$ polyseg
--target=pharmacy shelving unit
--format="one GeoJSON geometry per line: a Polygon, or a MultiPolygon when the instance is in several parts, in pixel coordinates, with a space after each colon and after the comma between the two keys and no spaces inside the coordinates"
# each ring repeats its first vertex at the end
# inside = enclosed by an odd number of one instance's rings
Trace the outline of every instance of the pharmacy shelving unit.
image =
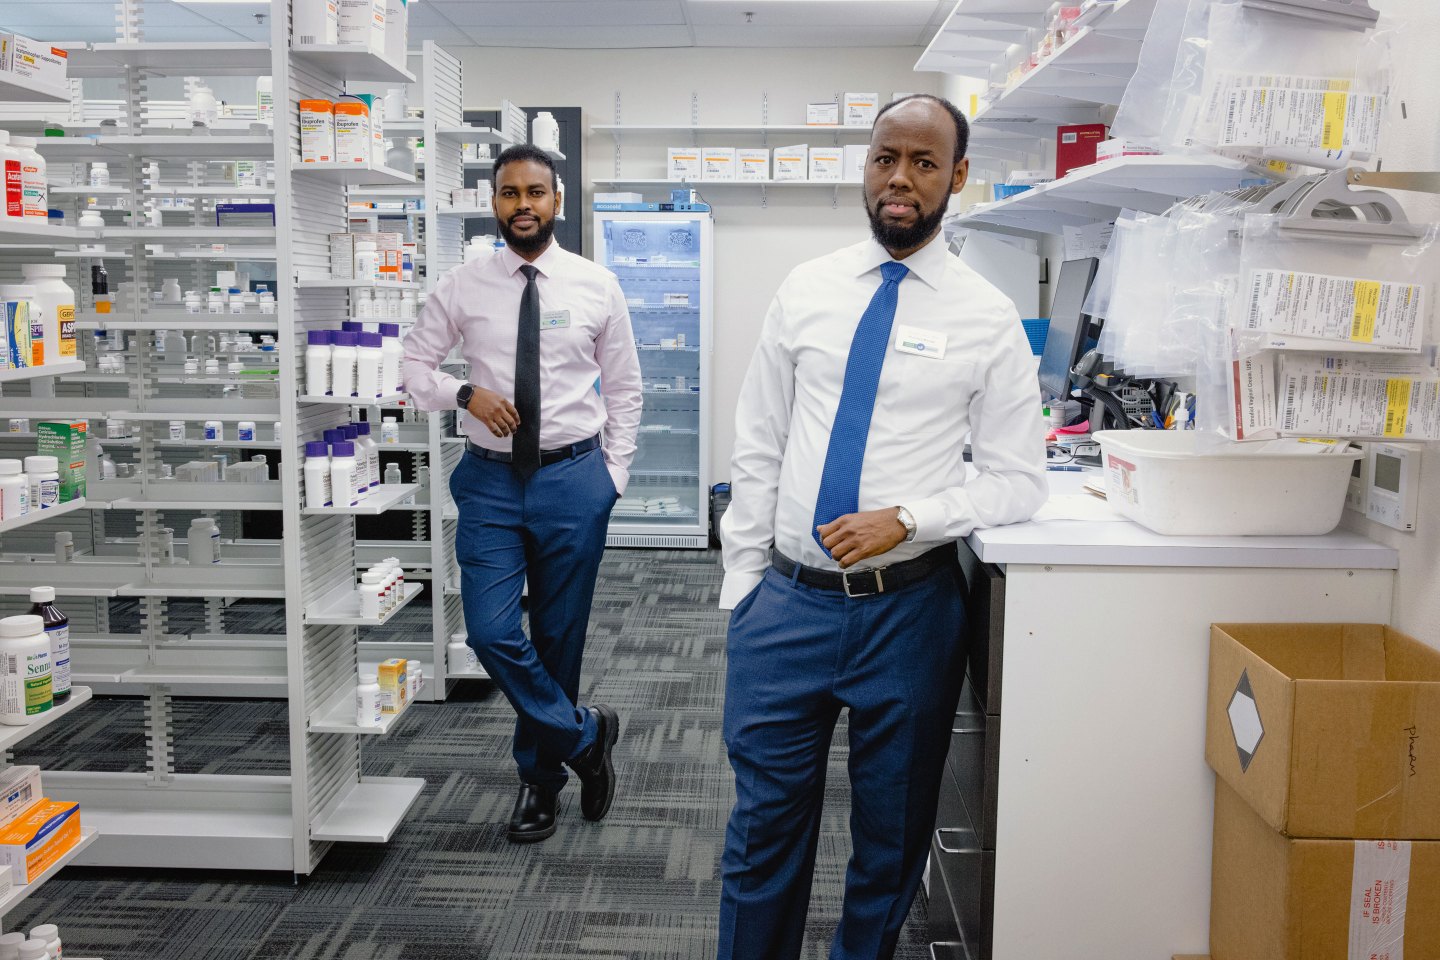
{"type": "MultiPolygon", "coordinates": [[[[271,44],[146,43],[141,0],[121,0],[119,41],[70,49],[74,77],[118,79],[122,92],[106,129],[95,126],[75,80],[71,105],[46,116],[66,123],[67,137],[43,141],[52,182],[75,184],[54,194],[61,206],[99,194],[106,223],[99,232],[56,227],[40,235],[0,234],[0,244],[24,244],[23,252],[0,249],[0,280],[14,280],[39,247],[72,266],[84,373],[0,384],[8,415],[32,419],[31,431],[0,435],[0,456],[34,452],[33,420],[84,417],[97,435],[110,417],[130,424],[124,436],[97,439],[122,467],[108,480],[92,465],[87,501],[1,532],[6,555],[23,554],[30,564],[0,564],[0,613],[14,612],[31,584],[54,580],[71,621],[77,676],[95,688],[145,697],[149,762],[144,773],[57,773],[46,781],[55,796],[80,802],[84,822],[100,832],[76,862],[95,865],[258,869],[310,874],[333,842],[387,840],[423,787],[423,781],[362,778],[359,733],[312,722],[353,688],[359,661],[357,626],[335,607],[355,578],[354,512],[304,512],[300,474],[302,441],[353,416],[348,406],[302,400],[298,359],[306,330],[347,319],[348,290],[328,279],[328,233],[346,229],[345,181],[370,176],[295,170],[299,129],[292,104],[301,96],[336,96],[348,83],[404,82],[412,76],[368,53],[289,49],[289,3],[275,4],[271,44]],[[170,700],[181,695],[270,697],[288,700],[291,751],[288,776],[179,774],[170,700]],[[175,129],[159,87],[209,76],[273,76],[276,104],[274,129],[222,120],[208,135],[175,129]],[[151,303],[146,293],[173,277],[186,289],[208,289],[216,269],[275,270],[275,313],[189,314],[181,305],[151,303]],[[244,484],[195,483],[163,478],[163,469],[199,455],[243,456],[254,451],[270,456],[273,481],[244,484]],[[301,225],[296,230],[218,228],[206,211],[212,202],[251,197],[275,200],[279,223],[301,225]],[[250,635],[227,630],[226,605],[241,598],[273,600],[284,605],[286,634],[250,635]],[[224,563],[194,567],[185,562],[184,526],[195,515],[214,515],[226,537],[224,563]],[[124,287],[110,312],[101,312],[89,293],[89,265],[99,258],[124,287]],[[262,368],[260,377],[186,375],[185,354],[262,368]],[[204,603],[204,630],[172,633],[167,606],[179,598],[204,603]],[[107,612],[112,598],[133,598],[140,606],[141,633],[112,633],[107,612]],[[225,169],[241,159],[273,168],[274,181],[239,185],[225,169]],[[56,531],[71,532],[82,554],[58,575],[51,538],[56,531]],[[85,165],[108,161],[112,178],[109,191],[86,190],[85,165]],[[207,443],[197,439],[202,420],[222,421],[225,440],[207,443]],[[243,419],[258,424],[253,446],[236,440],[234,430],[243,419]],[[147,201],[164,204],[158,228],[137,216],[147,201]],[[180,534],[172,556],[160,533],[167,524],[180,534]],[[186,421],[187,439],[169,439],[170,420],[186,421]]],[[[367,505],[373,512],[418,493],[414,484],[384,490],[367,505]]],[[[381,168],[373,176],[392,183],[406,177],[381,168]]]]}
{"type": "Polygon", "coordinates": [[[770,123],[769,94],[762,95],[758,108],[760,124],[709,124],[700,122],[700,103],[698,93],[691,96],[691,122],[685,125],[665,124],[636,124],[622,122],[622,98],[618,90],[614,97],[614,123],[590,126],[590,135],[607,135],[612,139],[614,154],[614,176],[592,180],[595,187],[612,189],[649,188],[667,192],[671,189],[693,188],[703,193],[712,189],[730,192],[738,189],[759,190],[761,207],[767,207],[771,190],[830,190],[832,206],[838,206],[842,189],[862,187],[861,181],[761,180],[712,180],[688,181],[622,176],[623,147],[628,138],[639,140],[655,151],[647,166],[656,168],[655,160],[665,147],[682,143],[699,146],[704,139],[713,144],[722,136],[732,138],[721,142],[726,145],[768,147],[788,145],[798,142],[838,146],[867,142],[873,129],[868,125],[803,125],[770,123]],[[744,137],[744,142],[734,142],[735,137],[744,137]]]}

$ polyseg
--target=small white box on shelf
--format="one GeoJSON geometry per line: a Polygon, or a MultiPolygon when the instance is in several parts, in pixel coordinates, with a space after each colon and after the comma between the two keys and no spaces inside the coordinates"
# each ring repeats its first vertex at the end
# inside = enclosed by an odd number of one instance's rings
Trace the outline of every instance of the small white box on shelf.
{"type": "Polygon", "coordinates": [[[701,151],[698,147],[680,148],[667,148],[667,179],[671,181],[696,181],[702,179],[701,151]]]}
{"type": "Polygon", "coordinates": [[[878,102],[879,96],[878,92],[846,92],[844,96],[844,126],[870,126],[874,124],[879,107],[878,102]]]}
{"type": "Polygon", "coordinates": [[[330,252],[331,260],[330,271],[332,279],[353,279],[355,275],[355,236],[350,233],[331,233],[330,238],[330,252]]]}
{"type": "Polygon", "coordinates": [[[774,148],[774,179],[778,181],[803,181],[809,178],[809,160],[810,150],[807,144],[774,148]]]}
{"type": "Polygon", "coordinates": [[[295,0],[292,6],[292,34],[294,43],[304,45],[333,45],[339,42],[338,26],[339,20],[339,11],[338,0],[295,0]]]}
{"type": "Polygon", "coordinates": [[[826,148],[816,147],[809,150],[809,177],[810,181],[839,182],[843,180],[844,166],[844,149],[840,147],[826,148]]]}
{"type": "Polygon", "coordinates": [[[736,179],[743,181],[762,181],[769,180],[771,175],[771,156],[769,148],[738,148],[736,152],[736,179]]]}
{"type": "Polygon", "coordinates": [[[45,42],[37,41],[16,33],[0,32],[0,71],[55,90],[62,90],[66,87],[68,56],[66,51],[45,42]]]}
{"type": "Polygon", "coordinates": [[[833,102],[807,103],[806,125],[829,126],[840,125],[840,104],[833,102]]]}
{"type": "Polygon", "coordinates": [[[403,0],[386,0],[385,15],[385,33],[384,56],[387,61],[401,68],[405,68],[407,57],[408,23],[407,3],[403,0]]]}
{"type": "Polygon", "coordinates": [[[34,803],[43,797],[40,768],[36,766],[21,765],[6,768],[0,776],[0,826],[5,826],[12,822],[34,803]]]}
{"type": "Polygon", "coordinates": [[[385,16],[386,0],[339,0],[339,44],[352,45],[383,57],[385,52],[385,16]]]}
{"type": "Polygon", "coordinates": [[[702,150],[702,179],[709,181],[730,181],[736,179],[736,148],[724,147],[707,147],[702,150]]]}
{"type": "Polygon", "coordinates": [[[844,177],[845,181],[862,182],[869,148],[869,144],[851,144],[843,147],[844,155],[844,177]]]}
{"type": "Polygon", "coordinates": [[[1100,142],[1097,146],[1096,163],[1102,162],[1126,156],[1151,156],[1160,155],[1161,151],[1156,148],[1122,138],[1114,138],[1100,142]]]}

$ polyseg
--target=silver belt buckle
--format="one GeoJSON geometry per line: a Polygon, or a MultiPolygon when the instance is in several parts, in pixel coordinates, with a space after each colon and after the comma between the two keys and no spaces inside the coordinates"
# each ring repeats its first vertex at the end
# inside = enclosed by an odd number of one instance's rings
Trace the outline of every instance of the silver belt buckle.
{"type": "Polygon", "coordinates": [[[842,571],[842,582],[846,598],[855,598],[881,594],[885,591],[883,580],[883,567],[879,567],[860,571],[854,571],[858,574],[874,574],[876,590],[858,593],[852,592],[849,578],[851,571],[842,571]]]}

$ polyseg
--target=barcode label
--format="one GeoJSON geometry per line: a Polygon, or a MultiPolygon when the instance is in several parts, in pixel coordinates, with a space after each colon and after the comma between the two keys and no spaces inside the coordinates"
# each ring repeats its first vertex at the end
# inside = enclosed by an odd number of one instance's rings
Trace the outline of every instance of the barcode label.
{"type": "Polygon", "coordinates": [[[1394,358],[1376,358],[1374,364],[1366,364],[1370,357],[1318,358],[1300,355],[1285,358],[1282,374],[1283,388],[1279,421],[1283,432],[1294,436],[1423,441],[1440,439],[1440,374],[1432,368],[1423,373],[1399,373],[1394,358]]]}
{"type": "Polygon", "coordinates": [[[1311,153],[1318,159],[1333,159],[1344,152],[1376,153],[1387,97],[1384,91],[1356,91],[1348,78],[1217,71],[1206,79],[1209,88],[1203,100],[1200,128],[1209,131],[1217,146],[1257,149],[1278,148],[1311,153]]]}
{"type": "Polygon", "coordinates": [[[1248,280],[1252,292],[1244,328],[1310,338],[1418,350],[1424,330],[1426,289],[1423,285],[1308,273],[1276,269],[1249,270],[1248,280]]]}

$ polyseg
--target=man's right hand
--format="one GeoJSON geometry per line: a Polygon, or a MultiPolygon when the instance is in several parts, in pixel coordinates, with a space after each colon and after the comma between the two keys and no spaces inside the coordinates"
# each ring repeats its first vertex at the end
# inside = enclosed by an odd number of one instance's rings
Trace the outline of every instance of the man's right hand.
{"type": "Polygon", "coordinates": [[[467,412],[491,431],[494,436],[502,438],[510,436],[519,426],[519,415],[514,406],[500,394],[476,386],[467,406],[467,412]]]}

